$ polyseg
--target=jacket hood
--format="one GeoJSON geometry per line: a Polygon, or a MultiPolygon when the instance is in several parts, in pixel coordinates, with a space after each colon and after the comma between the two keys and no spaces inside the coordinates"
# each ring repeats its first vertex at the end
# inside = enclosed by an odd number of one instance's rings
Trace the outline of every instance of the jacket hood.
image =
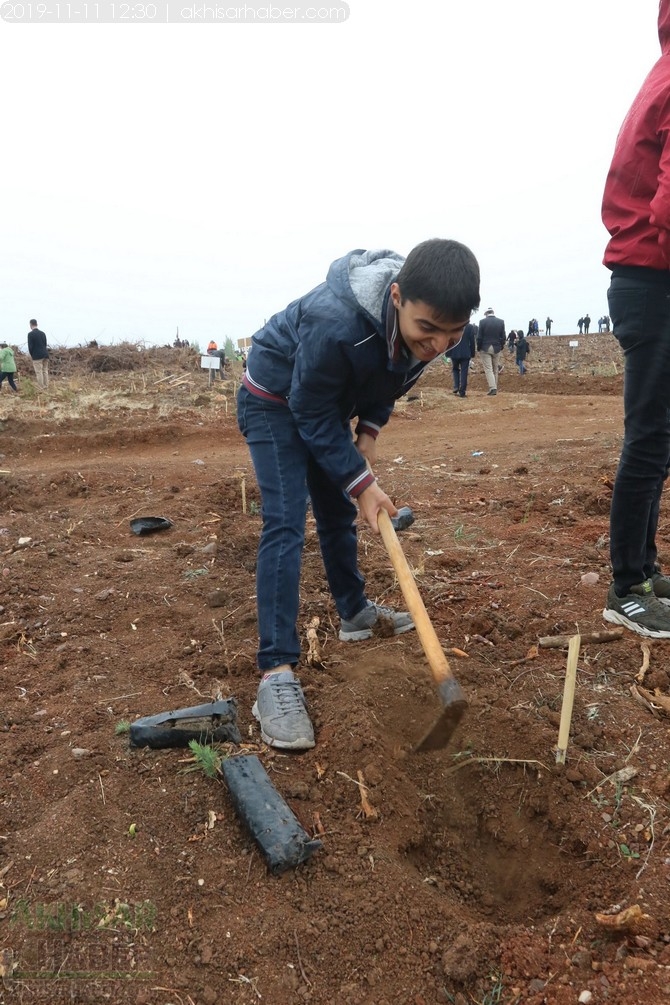
{"type": "Polygon", "coordinates": [[[384,315],[384,307],[389,286],[396,278],[404,262],[404,257],[395,252],[386,249],[369,251],[358,249],[332,263],[328,273],[327,283],[339,297],[356,304],[366,312],[378,327],[381,323],[384,315]]]}
{"type": "Polygon", "coordinates": [[[658,27],[659,39],[663,55],[670,54],[670,0],[660,0],[659,4],[658,27]]]}

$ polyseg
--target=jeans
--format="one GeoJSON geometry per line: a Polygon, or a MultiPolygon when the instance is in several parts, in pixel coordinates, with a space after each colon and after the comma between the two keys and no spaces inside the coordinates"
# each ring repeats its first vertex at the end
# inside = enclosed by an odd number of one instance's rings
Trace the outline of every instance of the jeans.
{"type": "Polygon", "coordinates": [[[624,440],[614,486],[610,516],[610,550],[615,592],[623,597],[632,586],[649,578],[657,568],[656,536],[661,496],[670,465],[670,275],[658,272],[656,282],[645,276],[647,269],[632,277],[625,268],[623,276],[614,271],[608,293],[608,301],[615,334],[624,352],[624,440]]]}
{"type": "Polygon", "coordinates": [[[469,359],[452,359],[452,363],[454,390],[461,395],[466,395],[470,361],[469,359]]]}
{"type": "Polygon", "coordinates": [[[483,349],[479,354],[489,389],[497,389],[501,352],[497,352],[491,353],[483,349]]]}
{"type": "Polygon", "coordinates": [[[523,359],[517,359],[517,365],[519,369],[519,373],[523,376],[526,372],[526,368],[525,363],[523,359]]]}
{"type": "Polygon", "coordinates": [[[13,391],[18,393],[18,389],[15,382],[15,372],[3,371],[5,372],[0,372],[0,389],[5,379],[7,379],[10,387],[13,391]]]}
{"type": "Polygon", "coordinates": [[[357,508],[342,489],[329,479],[306,448],[289,407],[253,396],[243,385],[238,392],[238,425],[248,444],[262,500],[262,528],[258,552],[256,576],[259,641],[257,660],[259,669],[264,672],[285,663],[296,665],[300,656],[300,644],[297,627],[301,565],[308,497],[311,501],[327,580],[340,617],[349,621],[366,606],[365,584],[357,563],[357,508]]]}

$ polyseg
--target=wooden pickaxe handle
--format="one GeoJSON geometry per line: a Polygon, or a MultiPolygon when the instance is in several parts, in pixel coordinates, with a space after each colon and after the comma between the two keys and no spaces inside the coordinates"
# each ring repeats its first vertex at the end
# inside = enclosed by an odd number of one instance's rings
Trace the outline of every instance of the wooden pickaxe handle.
{"type": "Polygon", "coordinates": [[[378,526],[398,580],[406,604],[414,622],[416,630],[424,650],[434,681],[439,685],[444,681],[453,678],[453,674],[419,592],[412,572],[406,559],[389,515],[384,509],[378,512],[378,526]]]}

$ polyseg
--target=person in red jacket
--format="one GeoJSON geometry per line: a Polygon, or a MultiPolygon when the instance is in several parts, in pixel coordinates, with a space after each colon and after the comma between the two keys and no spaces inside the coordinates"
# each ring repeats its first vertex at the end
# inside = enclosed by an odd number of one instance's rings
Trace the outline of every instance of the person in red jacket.
{"type": "Polygon", "coordinates": [[[627,627],[645,637],[670,638],[670,578],[662,574],[657,559],[656,535],[662,491],[670,465],[670,0],[659,0],[658,28],[662,55],[649,72],[620,129],[605,186],[601,217],[611,236],[603,260],[612,275],[607,297],[615,335],[624,353],[624,440],[613,492],[610,517],[610,553],[613,577],[603,614],[604,620],[627,627]]]}

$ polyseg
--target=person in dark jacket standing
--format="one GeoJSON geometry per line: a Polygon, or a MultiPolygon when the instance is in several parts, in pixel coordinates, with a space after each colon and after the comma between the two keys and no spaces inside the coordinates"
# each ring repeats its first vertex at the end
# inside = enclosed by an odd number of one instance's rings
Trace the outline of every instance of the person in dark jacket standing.
{"type": "Polygon", "coordinates": [[[476,340],[478,329],[477,325],[470,323],[465,326],[461,339],[453,348],[448,351],[448,357],[451,361],[454,386],[453,393],[461,397],[466,397],[468,378],[471,359],[475,356],[476,348],[476,340]]]}
{"type": "Polygon", "coordinates": [[[613,576],[603,614],[605,621],[624,626],[648,638],[670,638],[670,578],[662,574],[658,561],[656,538],[662,492],[670,462],[670,101],[670,0],[660,0],[658,26],[662,54],[645,79],[620,129],[604,191],[601,217],[611,236],[604,255],[604,264],[612,272],[607,298],[615,335],[624,353],[624,431],[623,444],[613,490],[610,515],[610,553],[613,576]]]}
{"type": "Polygon", "coordinates": [[[489,389],[488,396],[497,395],[498,375],[500,367],[500,356],[504,348],[506,341],[505,322],[501,319],[496,317],[493,309],[489,307],[480,323],[478,331],[477,346],[489,389]]]}
{"type": "Polygon", "coordinates": [[[365,581],[358,568],[356,521],[357,514],[377,533],[380,510],[395,516],[397,508],[375,480],[377,437],[391,416],[395,401],[412,387],[428,363],[457,343],[479,302],[479,268],[472,251],[456,241],[434,239],[416,246],[406,259],[392,251],[353,251],[331,264],[326,281],[274,316],[254,336],[238,397],[238,425],[249,447],[262,499],[262,528],[257,560],[256,595],[259,636],[257,662],[262,676],[252,714],[259,720],[262,740],[275,747],[298,750],[314,747],[314,733],[300,685],[294,673],[301,653],[298,629],[300,573],[308,498],[312,507],[328,584],[341,620],[339,639],[353,642],[369,638],[379,626],[398,636],[414,627],[410,614],[374,604],[365,595],[365,581]],[[351,419],[358,419],[352,434],[351,419]]]}
{"type": "Polygon", "coordinates": [[[28,347],[28,351],[32,361],[38,387],[43,390],[48,389],[49,379],[48,365],[49,355],[47,341],[45,333],[38,328],[36,319],[31,319],[29,323],[30,325],[30,331],[27,337],[28,347]]]}
{"type": "Polygon", "coordinates": [[[525,360],[531,351],[529,342],[522,332],[516,344],[516,363],[519,369],[519,374],[524,375],[526,372],[525,360]]]}

